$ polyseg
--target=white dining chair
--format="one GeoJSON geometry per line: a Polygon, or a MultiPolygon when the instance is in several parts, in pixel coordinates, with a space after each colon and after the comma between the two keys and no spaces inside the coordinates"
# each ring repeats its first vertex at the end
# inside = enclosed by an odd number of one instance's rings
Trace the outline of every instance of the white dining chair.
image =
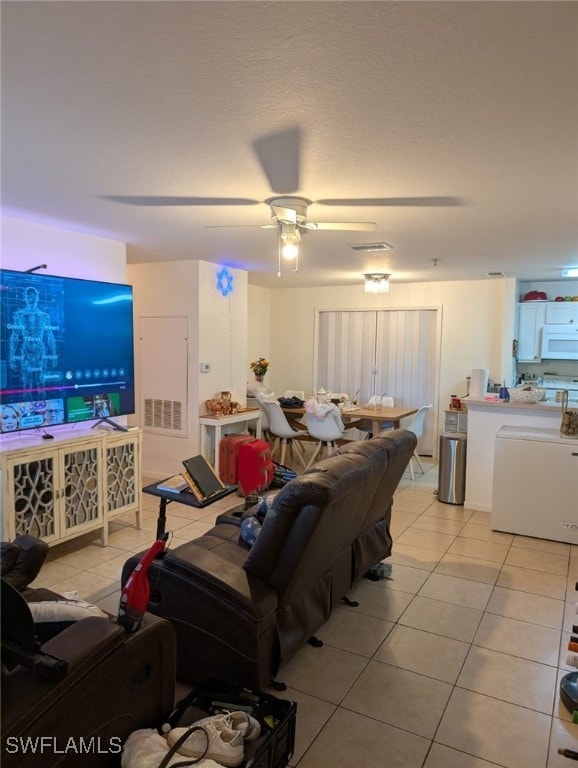
{"type": "Polygon", "coordinates": [[[340,410],[333,404],[323,406],[323,413],[319,415],[312,413],[306,412],[305,417],[305,421],[309,435],[318,440],[318,442],[306,468],[307,470],[311,466],[322,449],[325,447],[328,455],[338,445],[337,441],[344,438],[344,433],[345,427],[342,420],[340,410]]]}
{"type": "MultiPolygon", "coordinates": [[[[414,433],[419,441],[419,439],[423,433],[427,416],[429,411],[433,407],[431,405],[421,406],[413,417],[412,420],[406,429],[414,433]]],[[[409,463],[410,474],[412,481],[415,479],[413,465],[414,458],[416,460],[422,473],[422,474],[426,474],[416,448],[413,455],[409,463]]]]}
{"type": "MultiPolygon", "coordinates": [[[[384,407],[394,407],[394,397],[383,395],[382,396],[374,395],[370,397],[366,407],[376,407],[380,405],[384,407]]],[[[368,419],[362,419],[357,426],[359,430],[367,433],[365,439],[370,439],[373,435],[373,422],[368,419]]],[[[394,423],[390,421],[385,421],[380,424],[380,431],[389,430],[394,428],[394,423]]]]}
{"type": "Polygon", "coordinates": [[[295,449],[295,452],[304,468],[306,464],[303,449],[299,443],[299,439],[307,436],[307,432],[293,429],[289,423],[286,416],[278,402],[259,400],[259,406],[266,416],[268,425],[268,434],[274,437],[275,441],[272,447],[272,455],[276,454],[277,451],[280,447],[280,463],[284,465],[286,452],[288,446],[290,450],[295,449]]]}

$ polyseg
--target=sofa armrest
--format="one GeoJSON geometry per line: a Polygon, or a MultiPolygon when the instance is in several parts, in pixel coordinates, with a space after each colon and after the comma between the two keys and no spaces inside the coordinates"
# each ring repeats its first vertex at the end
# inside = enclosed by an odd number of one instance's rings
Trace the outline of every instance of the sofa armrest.
{"type": "Polygon", "coordinates": [[[50,640],[43,644],[42,651],[56,657],[68,661],[69,671],[76,674],[83,674],[99,664],[106,658],[137,636],[142,640],[150,633],[159,631],[159,625],[166,629],[168,634],[172,636],[172,631],[167,622],[151,614],[145,613],[141,626],[135,633],[128,634],[120,625],[110,618],[90,617],[77,622],[50,640]]]}
{"type": "Polygon", "coordinates": [[[68,661],[70,671],[75,671],[81,665],[87,668],[93,667],[117,648],[121,646],[125,639],[125,633],[124,629],[109,619],[98,617],[88,617],[72,625],[45,643],[42,647],[43,652],[68,661]]]}
{"type": "Polygon", "coordinates": [[[39,538],[29,535],[18,535],[12,543],[3,543],[2,552],[3,557],[2,572],[2,577],[15,588],[19,590],[23,589],[35,580],[43,564],[49,549],[49,545],[39,538]]]}
{"type": "Polygon", "coordinates": [[[212,594],[235,611],[239,617],[244,614],[259,622],[273,616],[278,604],[277,594],[268,584],[248,573],[244,568],[247,551],[237,544],[212,536],[210,531],[206,535],[176,548],[165,557],[164,568],[179,574],[188,581],[192,580],[202,590],[212,594]],[[213,541],[219,542],[211,547],[213,541]]]}
{"type": "Polygon", "coordinates": [[[156,710],[169,711],[174,697],[174,672],[176,664],[175,634],[170,623],[151,614],[145,614],[141,628],[131,635],[109,618],[91,617],[77,622],[43,645],[42,651],[68,662],[68,672],[61,681],[52,682],[37,678],[22,667],[17,667],[2,680],[2,737],[4,742],[7,735],[51,734],[57,720],[62,724],[58,727],[64,734],[90,735],[104,728],[107,735],[118,733],[124,737],[139,724],[139,708],[151,711],[146,725],[153,725],[157,717],[165,716],[156,710]],[[129,714],[134,711],[135,723],[122,714],[124,706],[129,714]],[[145,674],[150,674],[154,693],[148,689],[145,674]],[[150,702],[142,698],[147,689],[150,702]],[[131,696],[143,699],[131,703],[131,696]],[[83,701],[83,696],[88,700],[82,705],[74,703],[83,701]]]}
{"type": "Polygon", "coordinates": [[[62,697],[106,658],[122,646],[125,636],[124,630],[107,619],[95,617],[84,619],[71,626],[42,646],[42,652],[68,663],[68,671],[62,679],[55,681],[40,679],[21,667],[17,667],[7,676],[3,678],[2,705],[3,732],[7,724],[10,729],[22,727],[26,722],[32,722],[46,707],[46,699],[57,700],[62,697]]]}

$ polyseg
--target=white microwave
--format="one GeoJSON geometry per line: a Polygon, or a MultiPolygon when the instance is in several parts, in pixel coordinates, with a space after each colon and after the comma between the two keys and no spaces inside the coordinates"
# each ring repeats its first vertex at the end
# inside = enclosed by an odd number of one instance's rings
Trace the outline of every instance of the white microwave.
{"type": "Polygon", "coordinates": [[[571,360],[578,360],[578,325],[568,324],[557,324],[553,325],[544,325],[542,335],[542,343],[541,358],[546,359],[571,360]]]}

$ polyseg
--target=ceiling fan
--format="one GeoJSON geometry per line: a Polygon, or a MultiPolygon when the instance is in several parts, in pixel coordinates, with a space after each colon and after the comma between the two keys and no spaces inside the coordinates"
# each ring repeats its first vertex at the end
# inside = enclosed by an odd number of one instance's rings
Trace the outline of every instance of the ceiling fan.
{"type": "Polygon", "coordinates": [[[373,231],[377,225],[373,222],[310,222],[307,218],[307,209],[311,202],[305,198],[294,196],[287,196],[280,198],[272,198],[264,202],[270,205],[272,223],[257,225],[206,225],[207,228],[250,227],[259,227],[264,229],[280,227],[281,231],[291,231],[298,235],[300,229],[310,231],[314,230],[373,231]]]}
{"type": "MultiPolygon", "coordinates": [[[[465,205],[464,201],[457,197],[443,196],[427,196],[307,200],[301,197],[288,197],[301,189],[299,180],[301,129],[294,127],[258,138],[253,143],[253,147],[262,168],[274,193],[281,196],[265,200],[258,200],[249,198],[179,196],[117,195],[103,196],[108,200],[136,206],[244,206],[266,203],[278,209],[287,209],[288,213],[279,212],[280,221],[286,215],[293,218],[293,209],[298,217],[306,216],[307,206],[314,203],[328,206],[409,207],[444,207],[465,205]]],[[[308,224],[307,229],[338,229],[340,222],[334,222],[332,227],[308,224]]]]}
{"type": "Polygon", "coordinates": [[[293,195],[299,188],[301,128],[293,127],[258,138],[253,143],[253,148],[273,192],[281,196],[263,200],[257,200],[249,198],[174,196],[104,196],[110,201],[139,206],[246,206],[267,203],[271,210],[271,223],[244,225],[207,225],[207,228],[242,227],[280,228],[280,247],[296,248],[301,239],[301,232],[320,230],[363,231],[373,231],[376,227],[375,222],[360,221],[356,222],[310,222],[307,217],[308,206],[314,203],[322,205],[351,207],[356,206],[379,207],[444,207],[465,205],[464,201],[456,197],[442,196],[327,199],[311,200],[293,195]]]}

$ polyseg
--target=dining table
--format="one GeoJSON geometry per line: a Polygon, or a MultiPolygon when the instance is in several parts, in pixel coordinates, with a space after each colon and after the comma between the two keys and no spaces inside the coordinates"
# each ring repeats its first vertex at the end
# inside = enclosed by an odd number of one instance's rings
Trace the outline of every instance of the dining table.
{"type": "MultiPolygon", "coordinates": [[[[401,420],[416,413],[419,409],[416,407],[388,407],[384,406],[378,409],[373,406],[361,406],[357,407],[340,410],[343,421],[347,429],[354,427],[363,420],[371,420],[372,424],[372,433],[375,435],[379,433],[381,424],[385,422],[392,422],[395,429],[400,428],[401,420]]],[[[305,407],[299,408],[282,408],[290,422],[298,419],[306,413],[305,407]]]]}

